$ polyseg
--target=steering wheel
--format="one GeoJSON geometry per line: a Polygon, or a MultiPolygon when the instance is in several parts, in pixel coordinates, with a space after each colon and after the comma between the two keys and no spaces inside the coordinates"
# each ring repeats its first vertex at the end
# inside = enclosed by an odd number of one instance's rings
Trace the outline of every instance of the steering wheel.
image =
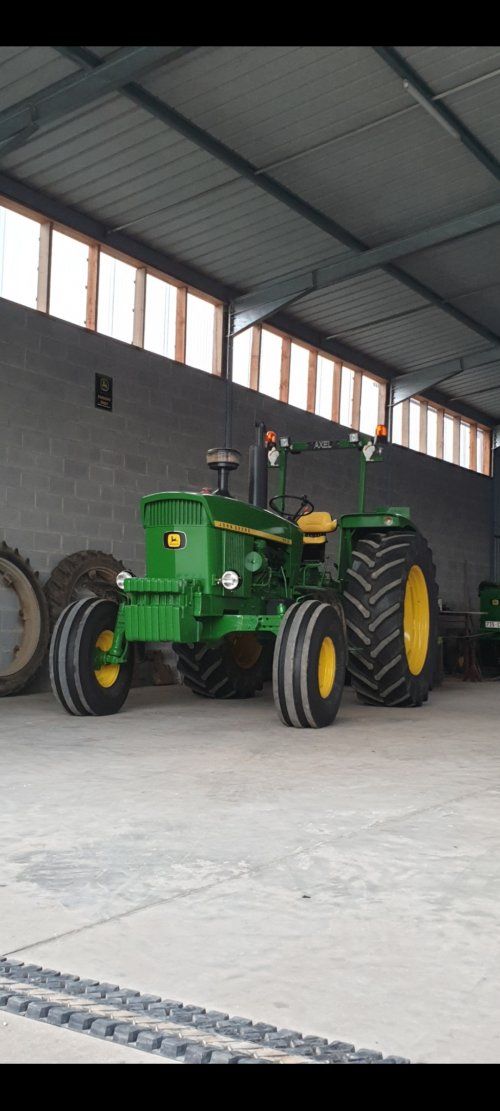
{"type": "Polygon", "coordinates": [[[270,499],[269,504],[271,509],[287,519],[295,523],[301,516],[308,515],[314,511],[314,505],[305,494],[301,497],[293,495],[278,495],[270,499]],[[300,503],[295,512],[286,512],[283,504],[290,501],[294,501],[300,503]],[[276,503],[280,503],[279,507],[276,503]]]}

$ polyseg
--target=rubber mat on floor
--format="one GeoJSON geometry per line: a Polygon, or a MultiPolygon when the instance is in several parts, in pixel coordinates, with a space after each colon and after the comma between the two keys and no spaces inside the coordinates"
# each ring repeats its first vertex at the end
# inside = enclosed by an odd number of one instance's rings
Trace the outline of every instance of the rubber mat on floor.
{"type": "Polygon", "coordinates": [[[36,1020],[158,1055],[168,1060],[188,1064],[410,1064],[407,1059],[361,1048],[356,1050],[353,1044],[301,1033],[213,1010],[121,987],[116,984],[87,979],[2,956],[0,960],[0,1009],[36,1020]]]}

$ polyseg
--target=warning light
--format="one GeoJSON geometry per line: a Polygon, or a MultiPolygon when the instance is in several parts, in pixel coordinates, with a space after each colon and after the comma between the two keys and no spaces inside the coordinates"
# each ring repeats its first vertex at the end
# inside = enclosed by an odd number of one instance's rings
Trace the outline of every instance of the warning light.
{"type": "Polygon", "coordinates": [[[265,433],[265,443],[268,445],[275,445],[277,441],[277,434],[273,431],[270,430],[265,433]]]}
{"type": "Polygon", "coordinates": [[[376,437],[377,441],[381,440],[386,442],[387,438],[387,428],[384,424],[379,424],[376,428],[376,437]]]}

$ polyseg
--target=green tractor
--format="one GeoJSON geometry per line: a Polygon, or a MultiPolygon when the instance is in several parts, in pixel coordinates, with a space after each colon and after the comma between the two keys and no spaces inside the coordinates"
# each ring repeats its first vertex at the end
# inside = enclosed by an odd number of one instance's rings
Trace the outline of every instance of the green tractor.
{"type": "Polygon", "coordinates": [[[146,577],[121,572],[116,579],[123,592],[123,603],[89,597],[71,604],[62,614],[54,630],[49,654],[52,689],[65,710],[74,715],[104,715],[118,712],[127,697],[132,677],[134,646],[172,641],[183,682],[198,696],[222,699],[251,698],[271,675],[276,709],[285,726],[314,729],[330,725],[336,718],[348,669],[353,687],[362,702],[390,706],[418,706],[427,699],[434,671],[437,636],[437,587],[430,548],[411,521],[406,507],[384,507],[365,512],[366,467],[381,459],[386,430],[380,426],[374,438],[353,432],[347,440],[293,441],[266,430],[260,422],[250,452],[250,489],[248,503],[231,497],[228,486],[229,473],[239,465],[239,452],[228,448],[209,450],[207,464],[218,471],[218,488],[212,493],[170,492],[151,494],[141,500],[141,514],[146,536],[146,577]],[[287,494],[287,467],[290,457],[305,452],[345,450],[357,453],[360,466],[358,512],[335,519],[326,511],[317,512],[308,497],[287,494]],[[325,565],[326,542],[336,532],[339,542],[333,574],[325,565]],[[274,470],[278,476],[278,493],[268,502],[268,474],[274,470]]]}
{"type": "Polygon", "coordinates": [[[484,581],[479,584],[480,614],[480,627],[479,656],[482,672],[487,677],[499,676],[500,671],[500,583],[489,581],[484,581]]]}

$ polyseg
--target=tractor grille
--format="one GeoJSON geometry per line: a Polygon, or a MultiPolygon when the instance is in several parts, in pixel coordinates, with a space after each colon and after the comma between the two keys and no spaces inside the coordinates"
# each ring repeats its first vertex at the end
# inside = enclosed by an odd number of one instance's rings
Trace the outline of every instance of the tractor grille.
{"type": "Polygon", "coordinates": [[[230,570],[235,570],[243,579],[246,542],[246,537],[240,534],[232,532],[226,532],[224,535],[224,568],[230,570]]]}
{"type": "Polygon", "coordinates": [[[162,500],[148,503],[145,507],[144,518],[144,527],[155,526],[170,528],[180,528],[184,526],[206,524],[206,517],[203,505],[201,503],[189,500],[180,499],[162,500]]]}

